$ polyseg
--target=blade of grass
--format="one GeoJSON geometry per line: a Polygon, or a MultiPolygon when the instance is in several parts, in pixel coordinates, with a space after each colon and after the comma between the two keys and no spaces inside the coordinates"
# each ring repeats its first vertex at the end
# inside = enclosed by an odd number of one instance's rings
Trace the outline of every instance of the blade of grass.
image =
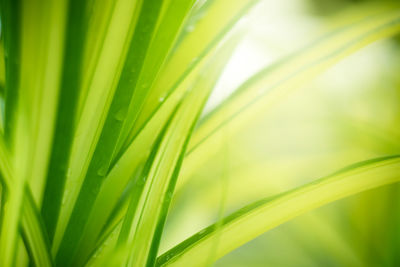
{"type": "Polygon", "coordinates": [[[54,237],[56,227],[60,212],[67,173],[67,168],[70,156],[76,121],[76,115],[80,88],[82,80],[81,73],[86,27],[85,12],[87,7],[85,2],[77,0],[69,0],[67,7],[67,18],[65,36],[65,46],[63,58],[62,74],[55,126],[54,135],[45,185],[42,207],[41,211],[51,243],[54,237]]]}
{"type": "Polygon", "coordinates": [[[21,7],[21,0],[12,1],[8,0],[2,0],[0,3],[1,33],[4,44],[5,75],[5,100],[4,123],[5,127],[4,131],[6,140],[11,144],[12,130],[14,126],[14,119],[18,92],[19,72],[20,50],[20,39],[21,29],[20,25],[21,7]]]}
{"type": "Polygon", "coordinates": [[[4,93],[5,81],[5,65],[4,58],[5,60],[4,53],[4,41],[1,35],[0,38],[0,88],[0,97],[3,98],[4,98],[5,92],[4,93]]]}
{"type": "Polygon", "coordinates": [[[97,143],[73,210],[61,242],[56,258],[56,264],[70,265],[76,253],[78,244],[97,195],[100,189],[101,185],[107,174],[113,157],[115,153],[115,148],[116,142],[120,134],[123,123],[125,121],[129,106],[133,95],[137,77],[136,71],[142,68],[143,63],[150,41],[152,37],[154,28],[157,22],[162,4],[160,1],[152,0],[143,2],[135,31],[127,54],[125,63],[115,92],[98,142],[97,143]]]}
{"type": "MultiPolygon", "coordinates": [[[[47,237],[42,223],[41,222],[39,213],[36,208],[33,198],[29,191],[29,187],[26,187],[23,202],[23,209],[21,221],[21,228],[24,238],[26,247],[30,252],[33,262],[38,266],[52,266],[52,261],[50,253],[49,245],[47,241],[47,237]]],[[[8,161],[9,155],[3,141],[3,136],[0,139],[0,179],[2,186],[2,194],[7,194],[15,188],[13,178],[11,167],[8,161]]]]}
{"type": "Polygon", "coordinates": [[[287,58],[282,61],[263,69],[247,81],[228,99],[217,109],[206,117],[202,122],[201,126],[194,137],[192,148],[200,143],[214,130],[216,130],[232,119],[239,112],[248,108],[264,95],[270,97],[272,89],[278,94],[283,83],[287,83],[301,75],[307,75],[306,71],[313,68],[320,67],[320,65],[328,67],[353,52],[365,46],[374,41],[394,35],[399,31],[399,11],[392,11],[390,10],[374,16],[365,18],[357,23],[339,29],[323,38],[305,49],[301,50],[293,56],[287,58]],[[325,64],[328,60],[330,64],[325,64]]]}
{"type": "MultiPolygon", "coordinates": [[[[132,176],[145,161],[149,154],[149,150],[154,142],[160,130],[160,126],[164,123],[182,97],[181,95],[176,94],[175,97],[167,99],[164,104],[157,113],[153,116],[151,121],[141,131],[126,151],[111,170],[102,186],[94,205],[92,213],[88,220],[88,224],[82,237],[80,248],[82,254],[89,248],[93,248],[101,234],[108,231],[102,229],[110,227],[107,223],[113,225],[114,218],[110,219],[110,215],[114,209],[119,209],[116,206],[120,198],[131,179],[132,176]]],[[[181,94],[185,92],[184,89],[189,87],[196,77],[198,70],[195,70],[180,86],[181,94]]]]}
{"type": "Polygon", "coordinates": [[[122,147],[122,151],[126,150],[141,129],[144,127],[151,117],[176,90],[189,73],[214,49],[221,40],[246,13],[252,7],[258,2],[258,0],[244,1],[219,0],[215,1],[209,1],[199,9],[194,9],[185,26],[185,32],[182,33],[177,43],[168,57],[166,63],[154,82],[153,86],[142,111],[142,115],[138,117],[137,122],[133,129],[130,131],[129,136],[122,147]]]}
{"type": "Polygon", "coordinates": [[[301,214],[319,207],[323,205],[370,189],[400,181],[399,171],[400,167],[400,156],[396,155],[369,160],[352,165],[331,175],[282,194],[255,202],[243,208],[223,219],[222,225],[218,229],[213,224],[181,243],[158,258],[157,265],[162,266],[166,265],[177,266],[202,266],[205,255],[218,237],[220,242],[216,252],[217,259],[261,234],[301,214]]]}
{"type": "MultiPolygon", "coordinates": [[[[199,23],[196,27],[201,27],[200,36],[195,31],[191,31],[189,40],[185,41],[187,49],[181,54],[182,49],[178,49],[172,55],[177,64],[183,62],[189,63],[186,70],[182,67],[181,75],[177,70],[177,66],[169,64],[165,67],[166,71],[162,71],[160,75],[160,79],[169,79],[173,77],[180,78],[174,83],[173,79],[167,83],[173,86],[167,90],[168,92],[162,99],[165,101],[159,101],[160,95],[165,93],[159,91],[170,87],[156,81],[156,85],[152,88],[152,92],[158,91],[155,96],[150,96],[149,99],[156,99],[156,108],[148,111],[143,111],[143,114],[151,113],[143,124],[139,119],[136,125],[140,125],[140,128],[128,143],[124,154],[122,154],[114,168],[110,172],[100,193],[95,205],[94,211],[87,230],[90,237],[82,239],[86,242],[82,246],[86,248],[91,247],[88,243],[93,242],[97,232],[99,232],[105,221],[108,213],[113,207],[114,204],[122,193],[130,177],[127,173],[133,173],[139,163],[145,156],[148,152],[148,148],[153,141],[151,132],[158,131],[158,125],[164,121],[165,115],[170,113],[169,109],[174,106],[186,89],[192,78],[212,52],[215,47],[220,41],[235,24],[257,1],[252,1],[245,3],[241,1],[231,3],[229,11],[219,12],[224,8],[223,2],[214,1],[213,4],[194,15],[202,19],[208,19],[221,22],[206,30],[210,26],[207,21],[199,23]],[[191,62],[196,51],[202,51],[195,62],[191,62]],[[199,44],[199,40],[208,44],[202,45],[194,50],[191,48],[199,44]],[[209,13],[204,11],[209,9],[209,13]]],[[[135,133],[135,128],[130,134],[135,133]]],[[[145,109],[150,105],[147,103],[145,109]]]]}
{"type": "Polygon", "coordinates": [[[237,91],[215,110],[202,120],[190,143],[186,163],[182,171],[181,179],[179,179],[178,188],[182,186],[197,166],[202,165],[205,159],[215,152],[215,147],[213,143],[219,140],[222,128],[229,126],[232,131],[244,127],[251,117],[262,114],[281,98],[285,96],[292,90],[306,83],[343,58],[374,41],[394,35],[400,31],[400,18],[399,11],[387,11],[377,15],[366,18],[355,24],[341,28],[312,45],[307,49],[300,50],[297,54],[262,70],[240,86],[237,91]]]}
{"type": "Polygon", "coordinates": [[[68,175],[63,202],[64,204],[61,210],[60,217],[57,227],[52,250],[55,255],[60,243],[80,189],[86,171],[104,123],[123,65],[140,9],[140,1],[122,0],[118,0],[115,4],[110,22],[106,30],[105,37],[99,53],[99,59],[89,84],[88,94],[85,101],[81,112],[74,139],[68,175]]]}
{"type": "Polygon", "coordinates": [[[50,245],[48,241],[47,232],[41,219],[40,214],[36,206],[34,206],[34,199],[27,187],[25,193],[21,223],[21,232],[24,242],[26,249],[27,249],[33,264],[36,266],[50,267],[53,266],[53,262],[50,250],[50,245]]]}
{"type": "MultiPolygon", "coordinates": [[[[126,263],[130,266],[154,265],[158,250],[159,244],[167,213],[181,165],[183,160],[186,147],[189,140],[195,124],[201,113],[207,99],[230,55],[237,42],[232,44],[228,41],[229,45],[233,45],[224,49],[216,59],[217,64],[213,64],[202,73],[192,89],[188,92],[188,96],[183,99],[182,105],[179,109],[177,114],[173,119],[161,143],[159,150],[156,154],[145,183],[144,190],[140,195],[137,203],[134,203],[135,208],[130,220],[124,222],[121,231],[121,236],[124,237],[127,231],[131,234],[125,245],[129,248],[130,255],[126,263]],[[139,212],[135,212],[137,207],[139,212]]],[[[128,212],[132,209],[128,208],[128,212]]]]}
{"type": "MultiPolygon", "coordinates": [[[[171,128],[171,123],[176,114],[177,110],[179,109],[180,103],[179,103],[168,119],[160,133],[157,138],[150,154],[148,158],[141,174],[134,182],[133,188],[130,193],[131,197],[129,201],[129,206],[124,217],[123,223],[119,235],[117,245],[117,249],[124,249],[127,245],[132,239],[136,229],[133,224],[134,217],[136,216],[138,209],[140,198],[143,193],[148,178],[153,165],[155,162],[156,157],[167,131],[170,126],[171,128]]],[[[129,253],[126,253],[120,260],[119,258],[120,264],[128,265],[129,253]]]]}
{"type": "Polygon", "coordinates": [[[4,193],[2,204],[2,213],[0,225],[0,266],[10,266],[16,263],[16,257],[20,240],[18,236],[18,231],[23,195],[25,184],[25,155],[19,158],[14,156],[22,146],[26,145],[24,136],[21,139],[21,133],[18,133],[18,128],[25,124],[17,116],[18,112],[21,108],[20,98],[21,90],[20,82],[21,47],[22,27],[21,23],[22,9],[22,5],[21,1],[12,1],[2,0],[0,5],[2,32],[4,39],[6,77],[5,86],[4,134],[5,142],[12,158],[9,158],[15,168],[14,177],[14,185],[12,189],[4,193]]]}
{"type": "MultiPolygon", "coordinates": [[[[85,41],[84,55],[82,71],[82,86],[80,92],[78,109],[77,114],[78,119],[81,119],[84,106],[88,103],[87,99],[90,89],[91,82],[95,77],[96,69],[100,63],[102,50],[103,51],[108,30],[111,26],[112,15],[115,10],[118,1],[110,0],[97,1],[91,0],[91,8],[88,8],[87,13],[88,20],[85,41]]],[[[124,36],[123,31],[121,31],[121,36],[124,36]]],[[[114,68],[109,67],[109,71],[114,68]]],[[[128,5],[126,8],[129,9],[128,5]]]]}
{"type": "Polygon", "coordinates": [[[18,225],[18,222],[12,222],[14,227],[9,227],[10,219],[5,217],[9,215],[9,207],[11,204],[9,199],[11,194],[14,194],[14,192],[10,192],[10,188],[12,190],[16,187],[11,187],[12,180],[12,171],[8,160],[10,157],[2,136],[1,135],[0,142],[0,170],[1,172],[0,177],[2,185],[2,193],[1,224],[0,248],[2,256],[0,259],[1,266],[11,266],[11,264],[14,264],[15,249],[16,249],[17,230],[14,225],[18,225]],[[11,236],[6,236],[8,230],[11,234],[11,236]]]}
{"type": "MultiPolygon", "coordinates": [[[[95,236],[100,234],[100,230],[103,225],[100,221],[105,221],[108,217],[104,215],[111,213],[110,210],[114,205],[112,202],[110,205],[110,199],[118,199],[115,197],[109,197],[112,192],[116,185],[120,186],[122,189],[125,182],[122,182],[121,178],[126,179],[120,173],[121,169],[125,173],[132,164],[133,161],[138,161],[138,151],[142,151],[144,142],[145,143],[151,142],[148,140],[153,140],[155,130],[159,124],[166,120],[164,115],[169,114],[175,102],[173,98],[168,98],[162,108],[142,132],[137,137],[130,147],[129,154],[125,154],[113,169],[110,174],[103,188],[103,194],[100,194],[102,201],[97,201],[96,210],[97,208],[96,217],[92,216],[90,227],[88,229],[92,230],[89,240],[92,240],[89,244],[87,240],[84,244],[87,246],[93,247],[93,245],[88,245],[96,241],[95,236]]],[[[103,251],[103,244],[107,244],[107,248],[111,242],[112,245],[115,241],[109,241],[110,234],[115,232],[115,227],[119,228],[119,226],[127,209],[127,201],[126,201],[117,205],[123,205],[117,208],[118,212],[113,215],[101,231],[101,237],[97,240],[96,250],[101,249],[103,251]]],[[[206,68],[214,70],[219,74],[220,70],[217,66],[225,59],[226,53],[231,52],[232,49],[228,44],[215,51],[207,57],[207,65],[200,65],[203,72],[206,68]],[[214,62],[211,66],[211,62],[214,62]]],[[[206,83],[204,77],[202,78],[193,78],[182,84],[185,88],[189,88],[200,81],[201,81],[193,90],[203,90],[211,85],[206,83]]],[[[214,77],[215,74],[211,74],[206,77],[214,77]]],[[[98,252],[91,254],[98,255],[98,252]]],[[[208,82],[212,84],[212,80],[208,82]]],[[[180,98],[177,98],[178,102],[180,98]]],[[[100,253],[104,255],[104,252],[100,253]]]]}
{"type": "Polygon", "coordinates": [[[66,4],[66,0],[58,1],[48,0],[44,1],[32,0],[23,3],[21,62],[20,66],[21,70],[21,94],[20,99],[22,107],[18,114],[26,117],[27,130],[25,134],[27,136],[29,147],[24,148],[24,153],[29,154],[28,158],[27,171],[28,175],[26,179],[30,187],[36,203],[41,203],[46,175],[47,175],[48,161],[51,148],[58,97],[64,48],[64,40],[66,16],[65,12],[66,4]]]}
{"type": "MultiPolygon", "coordinates": [[[[176,112],[177,106],[168,117],[171,117],[167,120],[166,125],[157,138],[154,143],[152,151],[148,157],[148,159],[143,167],[138,170],[138,174],[132,178],[132,188],[126,193],[129,193],[131,198],[126,198],[124,202],[127,203],[129,199],[133,207],[135,202],[137,202],[140,193],[143,189],[144,185],[145,174],[148,173],[150,167],[155,153],[157,152],[158,148],[167,128],[176,112]]],[[[103,224],[100,217],[100,221],[95,222],[93,221],[88,221],[94,223],[88,225],[87,229],[91,231],[85,231],[85,234],[93,239],[89,239],[90,242],[91,240],[90,249],[88,249],[88,239],[84,239],[79,246],[88,251],[87,255],[80,253],[81,255],[74,264],[74,266],[79,265],[85,265],[91,255],[97,250],[95,245],[96,237],[93,233],[99,234],[100,228],[103,236],[107,236],[113,232],[114,232],[114,229],[102,229],[103,224]],[[96,229],[94,232],[92,227],[96,229]]],[[[108,212],[101,218],[107,218],[108,212]]],[[[104,241],[104,237],[100,238],[104,241]]],[[[100,247],[103,242],[100,242],[100,247]]]]}
{"type": "Polygon", "coordinates": [[[116,151],[119,152],[122,145],[126,140],[129,133],[134,126],[137,118],[144,107],[149,93],[153,91],[152,88],[153,83],[165,62],[165,60],[175,43],[178,36],[182,30],[182,26],[186,20],[190,9],[192,7],[194,0],[170,0],[166,5],[165,3],[155,30],[155,34],[148,49],[153,53],[148,53],[145,59],[140,73],[138,73],[136,86],[133,98],[135,104],[130,106],[127,114],[127,118],[123,125],[119,139],[117,144],[116,151]]]}

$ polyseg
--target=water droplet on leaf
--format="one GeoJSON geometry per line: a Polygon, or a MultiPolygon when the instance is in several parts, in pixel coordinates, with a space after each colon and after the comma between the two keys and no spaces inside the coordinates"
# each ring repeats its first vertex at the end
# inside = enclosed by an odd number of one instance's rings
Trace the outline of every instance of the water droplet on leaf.
{"type": "Polygon", "coordinates": [[[189,32],[193,32],[195,28],[195,26],[193,25],[189,25],[186,27],[186,31],[189,32]]]}
{"type": "Polygon", "coordinates": [[[121,109],[116,113],[115,114],[114,118],[118,121],[123,121],[126,115],[126,111],[125,109],[121,109]]]}
{"type": "Polygon", "coordinates": [[[99,169],[97,173],[99,176],[105,176],[107,174],[108,168],[105,164],[104,166],[99,169]]]}

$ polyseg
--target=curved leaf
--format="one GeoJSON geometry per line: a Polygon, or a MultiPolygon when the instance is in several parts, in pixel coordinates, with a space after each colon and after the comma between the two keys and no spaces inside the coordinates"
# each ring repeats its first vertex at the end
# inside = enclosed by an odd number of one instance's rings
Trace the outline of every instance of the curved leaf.
{"type": "MultiPolygon", "coordinates": [[[[33,262],[38,266],[52,266],[52,260],[49,245],[47,241],[47,236],[38,211],[34,203],[34,201],[28,187],[25,187],[25,195],[23,196],[22,211],[20,224],[26,247],[30,252],[33,262]]],[[[11,167],[8,161],[9,155],[1,136],[0,143],[0,181],[2,185],[2,194],[14,194],[13,190],[15,187],[11,167]]]]}
{"type": "Polygon", "coordinates": [[[126,213],[117,248],[131,252],[136,265],[141,260],[152,266],[156,257],[167,212],[187,143],[206,100],[237,43],[239,37],[234,35],[225,42],[210,58],[197,79],[192,80],[187,92],[173,118],[165,133],[160,134],[160,140],[156,142],[141,175],[135,178],[130,205],[121,208],[104,230],[99,247],[104,242],[109,242],[110,235],[117,226],[121,224],[122,216],[126,213]],[[144,239],[143,234],[151,235],[144,239]],[[142,182],[142,178],[146,178],[146,183],[142,182]],[[142,218],[142,213],[145,213],[145,218],[142,218]]]}
{"type": "Polygon", "coordinates": [[[159,131],[160,125],[164,123],[171,111],[180,100],[199,72],[208,61],[223,37],[229,32],[241,16],[247,12],[257,1],[244,2],[240,1],[231,2],[228,10],[220,13],[226,3],[226,0],[218,0],[200,10],[198,16],[206,21],[200,22],[195,26],[201,28],[200,32],[194,31],[187,34],[188,40],[185,40],[185,50],[178,49],[172,54],[168,62],[174,58],[174,61],[183,65],[178,68],[177,65],[166,64],[162,69],[150,93],[157,92],[156,96],[150,95],[148,99],[156,100],[156,107],[152,110],[147,110],[151,105],[147,103],[144,108],[143,114],[147,114],[146,122],[140,120],[144,118],[138,118],[138,122],[130,134],[134,133],[136,128],[139,127],[136,134],[128,144],[121,156],[116,160],[101,189],[94,205],[93,212],[90,216],[88,226],[82,238],[81,251],[85,248],[89,248],[95,242],[109,214],[123,192],[128,182],[140,163],[145,159],[149,152],[151,145],[155,138],[154,132],[159,131]],[[222,22],[215,27],[207,30],[205,29],[210,26],[208,20],[217,20],[222,22]],[[158,90],[166,90],[170,93],[161,98],[158,90]],[[197,50],[200,54],[195,63],[191,61],[197,50]],[[167,83],[168,86],[160,82],[160,79],[167,83]]]}
{"type": "Polygon", "coordinates": [[[159,125],[163,123],[171,110],[181,98],[199,71],[209,59],[216,47],[238,21],[257,1],[229,1],[229,9],[225,9],[228,0],[219,0],[210,2],[200,8],[194,8],[193,16],[188,23],[191,28],[195,22],[197,31],[191,30],[182,37],[179,44],[174,49],[174,53],[171,54],[167,64],[163,68],[150,92],[149,101],[155,100],[156,105],[146,103],[143,113],[147,116],[138,118],[138,122],[130,133],[131,137],[127,142],[124,152],[117,161],[108,175],[96,201],[94,210],[90,220],[87,235],[83,237],[82,247],[90,247],[89,243],[95,242],[94,240],[105,222],[109,211],[118,200],[129,180],[130,175],[122,175],[128,173],[134,173],[138,164],[143,161],[149,150],[151,144],[154,140],[154,131],[159,131],[159,125]],[[220,21],[216,25],[210,26],[211,21],[220,21]],[[191,60],[197,55],[195,62],[191,60]],[[177,64],[171,64],[172,60],[177,64]]]}
{"type": "Polygon", "coordinates": [[[205,159],[209,158],[211,154],[215,152],[217,148],[213,143],[221,138],[222,129],[228,126],[231,132],[244,127],[252,117],[262,114],[281,98],[285,96],[293,90],[310,81],[341,59],[374,41],[394,35],[400,31],[400,14],[397,10],[381,12],[377,15],[370,16],[352,25],[343,27],[328,35],[310,46],[279,62],[263,69],[239,87],[237,91],[216,109],[205,117],[197,128],[189,145],[189,151],[177,187],[181,187],[197,167],[202,165],[205,159]]]}
{"type": "Polygon", "coordinates": [[[141,114],[138,118],[135,126],[131,131],[128,138],[122,147],[123,151],[128,147],[141,129],[145,127],[149,120],[160,108],[164,103],[167,98],[172,97],[185,79],[208,54],[211,53],[228,32],[232,29],[239,19],[243,17],[259,0],[242,1],[240,0],[217,0],[215,1],[208,1],[199,7],[194,8],[185,26],[184,31],[168,56],[163,67],[157,75],[141,114]]]}
{"type": "Polygon", "coordinates": [[[53,240],[62,202],[62,197],[66,180],[70,155],[73,141],[76,119],[77,108],[79,101],[79,95],[82,77],[81,72],[83,60],[83,52],[85,37],[85,13],[87,6],[78,0],[71,0],[66,7],[68,11],[66,21],[65,44],[65,48],[63,56],[63,62],[61,82],[56,116],[54,135],[48,169],[42,207],[42,214],[50,240],[53,240]]]}
{"type": "Polygon", "coordinates": [[[98,57],[96,66],[93,71],[94,72],[89,82],[87,96],[82,109],[80,115],[76,128],[67,177],[65,189],[62,201],[64,204],[60,212],[60,217],[57,226],[52,249],[54,254],[57,251],[77,197],[89,163],[105,120],[118,80],[124,61],[138,14],[137,7],[138,1],[120,0],[115,3],[110,23],[106,28],[105,36],[98,57]]]}
{"type": "Polygon", "coordinates": [[[251,204],[224,218],[218,228],[212,225],[199,232],[159,257],[157,265],[183,266],[202,266],[205,259],[204,255],[208,255],[211,248],[216,248],[215,255],[219,258],[261,234],[301,214],[326,204],[370,189],[400,181],[400,155],[391,156],[364,161],[345,168],[331,175],[274,197],[263,199],[251,204]],[[218,237],[219,243],[217,248],[213,247],[218,237]]]}
{"type": "Polygon", "coordinates": [[[102,184],[108,172],[113,157],[116,152],[115,146],[119,136],[129,108],[131,100],[134,95],[136,82],[138,77],[137,71],[142,67],[149,44],[153,35],[153,31],[158,19],[162,3],[158,1],[149,0],[143,2],[136,27],[127,53],[123,68],[107,114],[105,120],[99,139],[96,145],[82,184],[79,194],[73,209],[63,236],[56,258],[56,264],[62,263],[67,266],[72,262],[78,248],[78,243],[84,230],[95,200],[102,184]]]}

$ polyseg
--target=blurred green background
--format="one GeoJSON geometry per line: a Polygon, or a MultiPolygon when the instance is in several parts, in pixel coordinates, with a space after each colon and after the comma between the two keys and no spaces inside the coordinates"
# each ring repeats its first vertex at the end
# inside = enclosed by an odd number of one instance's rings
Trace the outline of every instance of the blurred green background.
{"type": "MultiPolygon", "coordinates": [[[[349,164],[371,158],[400,153],[400,74],[400,43],[397,38],[377,42],[343,60],[312,82],[298,89],[275,105],[267,113],[263,113],[240,132],[232,134],[227,130],[220,142],[218,153],[208,159],[182,188],[178,190],[169,216],[161,250],[165,250],[227,214],[255,200],[293,188],[329,174],[349,164]]],[[[261,236],[217,261],[215,266],[400,266],[400,184],[395,184],[366,192],[328,205],[301,216],[261,236]]],[[[388,8],[397,1],[317,0],[265,0],[255,8],[243,22],[246,31],[246,35],[220,80],[206,110],[210,111],[255,71],[304,46],[333,29],[357,17],[346,15],[357,10],[361,16],[380,8],[388,8]]]]}

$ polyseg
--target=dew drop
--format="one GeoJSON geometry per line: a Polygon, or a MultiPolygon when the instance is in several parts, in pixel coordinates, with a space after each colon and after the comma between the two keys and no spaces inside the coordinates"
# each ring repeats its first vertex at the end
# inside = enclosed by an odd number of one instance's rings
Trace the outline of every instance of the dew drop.
{"type": "Polygon", "coordinates": [[[64,205],[69,195],[69,189],[66,189],[64,193],[64,195],[62,199],[62,205],[64,205]]]}
{"type": "Polygon", "coordinates": [[[104,166],[99,169],[97,173],[99,176],[105,176],[107,174],[108,168],[105,164],[104,166]]]}
{"type": "Polygon", "coordinates": [[[126,110],[125,109],[121,109],[117,112],[116,112],[114,116],[115,120],[119,121],[123,121],[124,117],[125,119],[126,114],[126,110]]]}
{"type": "Polygon", "coordinates": [[[173,195],[172,192],[167,192],[166,199],[168,201],[170,201],[171,200],[173,195]]]}
{"type": "Polygon", "coordinates": [[[186,31],[189,32],[193,32],[195,28],[195,26],[193,25],[189,25],[186,27],[186,31]]]}
{"type": "Polygon", "coordinates": [[[198,57],[194,57],[191,62],[191,64],[195,64],[199,59],[198,57]]]}

